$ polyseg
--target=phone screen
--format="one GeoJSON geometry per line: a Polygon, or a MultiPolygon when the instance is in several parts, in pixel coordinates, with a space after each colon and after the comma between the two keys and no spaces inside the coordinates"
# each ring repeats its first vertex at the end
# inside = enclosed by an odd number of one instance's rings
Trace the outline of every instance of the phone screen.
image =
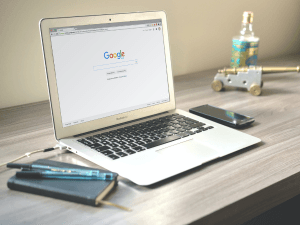
{"type": "Polygon", "coordinates": [[[230,111],[219,108],[212,106],[208,105],[204,105],[192,109],[192,111],[198,112],[198,114],[207,115],[205,116],[210,117],[225,121],[235,124],[239,124],[242,122],[247,121],[253,119],[252,117],[246,116],[230,111]]]}

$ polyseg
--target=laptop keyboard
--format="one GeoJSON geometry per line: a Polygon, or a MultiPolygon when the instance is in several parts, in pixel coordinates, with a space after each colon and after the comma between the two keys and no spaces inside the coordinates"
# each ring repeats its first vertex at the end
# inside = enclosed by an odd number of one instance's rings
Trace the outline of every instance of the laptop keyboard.
{"type": "Polygon", "coordinates": [[[206,124],[178,114],[173,114],[171,115],[165,116],[137,124],[118,129],[104,133],[99,134],[76,140],[79,142],[110,158],[114,160],[119,158],[124,157],[173,141],[208,130],[213,128],[212,126],[204,127],[206,124]]]}

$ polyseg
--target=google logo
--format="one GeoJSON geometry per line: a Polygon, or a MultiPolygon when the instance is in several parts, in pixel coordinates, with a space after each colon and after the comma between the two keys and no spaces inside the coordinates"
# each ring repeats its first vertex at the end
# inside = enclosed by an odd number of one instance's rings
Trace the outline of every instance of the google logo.
{"type": "Polygon", "coordinates": [[[125,53],[120,50],[120,52],[116,53],[110,53],[110,54],[107,52],[104,53],[104,57],[105,59],[114,58],[118,58],[119,59],[124,58],[125,54],[125,53]]]}

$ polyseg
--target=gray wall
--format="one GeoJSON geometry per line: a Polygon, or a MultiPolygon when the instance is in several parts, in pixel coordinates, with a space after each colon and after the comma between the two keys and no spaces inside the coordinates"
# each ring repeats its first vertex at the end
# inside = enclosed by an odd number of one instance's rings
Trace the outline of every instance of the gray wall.
{"type": "Polygon", "coordinates": [[[298,53],[300,49],[300,12],[300,0],[254,0],[250,1],[238,0],[213,0],[209,1],[189,0],[185,1],[173,0],[154,0],[150,1],[134,0],[112,0],[108,1],[98,0],[0,0],[0,26],[1,32],[0,41],[1,45],[0,60],[1,64],[0,97],[0,108],[36,102],[48,99],[47,89],[40,41],[38,23],[41,18],[80,15],[93,15],[125,12],[165,10],[168,16],[168,20],[172,62],[174,75],[182,75],[208,69],[229,65],[231,49],[231,38],[239,32],[243,11],[254,11],[254,32],[261,38],[259,50],[259,59],[266,58],[294,53],[298,53]]]}

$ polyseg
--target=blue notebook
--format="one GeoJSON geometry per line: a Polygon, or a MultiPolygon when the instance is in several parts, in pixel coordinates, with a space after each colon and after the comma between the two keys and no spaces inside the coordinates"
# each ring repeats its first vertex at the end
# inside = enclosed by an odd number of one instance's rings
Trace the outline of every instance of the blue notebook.
{"type": "MultiPolygon", "coordinates": [[[[21,178],[14,176],[9,179],[7,183],[8,188],[14,190],[36,194],[59,199],[80,203],[95,206],[97,206],[105,196],[115,188],[117,184],[117,178],[118,174],[114,173],[114,179],[109,181],[95,180],[70,180],[48,179],[21,178]]],[[[84,167],[72,164],[53,161],[44,159],[40,159],[33,162],[33,164],[46,165],[57,167],[71,168],[86,169],[91,169],[98,170],[102,172],[109,172],[107,171],[94,168],[84,167]]]]}

